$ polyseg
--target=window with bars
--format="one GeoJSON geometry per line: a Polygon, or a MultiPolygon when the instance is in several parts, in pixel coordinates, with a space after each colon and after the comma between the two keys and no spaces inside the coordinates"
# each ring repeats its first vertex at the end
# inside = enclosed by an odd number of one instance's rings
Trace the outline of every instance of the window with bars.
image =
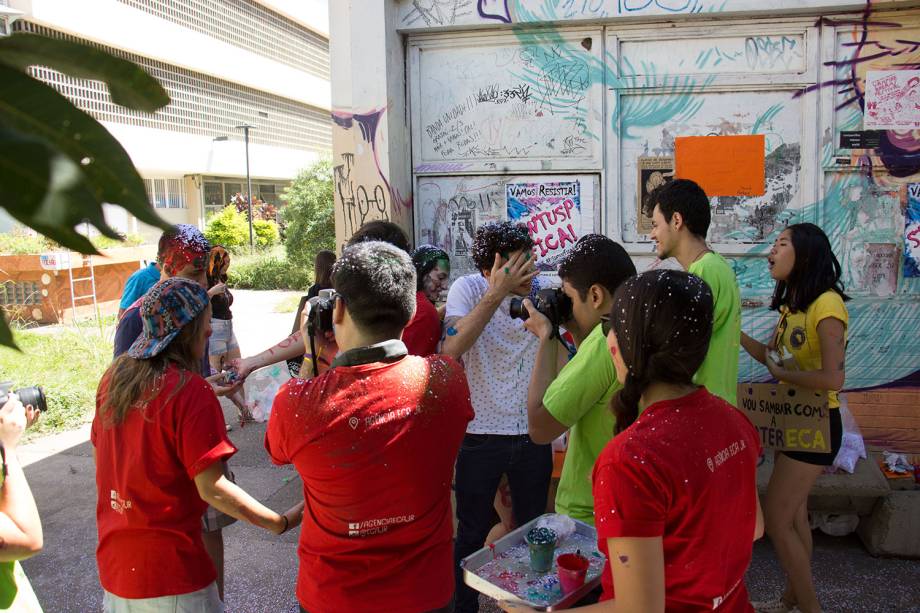
{"type": "Polygon", "coordinates": [[[187,208],[182,181],[178,179],[154,178],[146,178],[144,181],[149,200],[155,208],[187,208]]]}
{"type": "Polygon", "coordinates": [[[4,306],[19,305],[36,305],[41,304],[42,300],[41,289],[38,283],[30,282],[19,282],[7,281],[0,284],[0,305],[4,306]]]}
{"type": "MultiPolygon", "coordinates": [[[[216,179],[207,180],[203,181],[205,209],[208,215],[215,213],[227,205],[236,194],[240,194],[245,197],[246,187],[243,183],[216,179]]],[[[277,207],[283,206],[280,196],[289,184],[272,183],[261,181],[253,181],[252,186],[254,197],[277,207]]]]}
{"type": "Polygon", "coordinates": [[[329,45],[326,39],[293,21],[269,10],[253,0],[144,0],[117,0],[122,3],[152,15],[227,43],[325,79],[329,80],[329,45]]]}
{"type": "MultiPolygon", "coordinates": [[[[170,104],[152,114],[128,109],[114,104],[104,84],[98,81],[74,78],[45,67],[32,67],[28,70],[35,77],[49,84],[79,107],[101,121],[213,137],[224,136],[242,140],[242,135],[233,127],[247,122],[259,128],[250,132],[250,142],[313,152],[331,152],[331,116],[326,111],[219,79],[111,48],[93,44],[99,48],[140,65],[163,85],[171,99],[170,104]]],[[[82,40],[20,19],[14,25],[14,29],[69,40],[82,40]]]]}

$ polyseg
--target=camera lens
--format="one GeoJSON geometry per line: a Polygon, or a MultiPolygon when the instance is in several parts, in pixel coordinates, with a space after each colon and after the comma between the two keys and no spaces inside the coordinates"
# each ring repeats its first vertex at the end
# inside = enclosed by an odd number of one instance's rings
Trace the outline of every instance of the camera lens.
{"type": "Polygon", "coordinates": [[[31,405],[35,409],[45,413],[47,408],[45,396],[41,387],[26,387],[16,391],[21,403],[25,406],[31,405]]]}
{"type": "Polygon", "coordinates": [[[509,314],[512,319],[517,319],[526,320],[529,318],[529,314],[526,308],[523,304],[523,298],[513,298],[510,303],[509,308],[509,314]]]}

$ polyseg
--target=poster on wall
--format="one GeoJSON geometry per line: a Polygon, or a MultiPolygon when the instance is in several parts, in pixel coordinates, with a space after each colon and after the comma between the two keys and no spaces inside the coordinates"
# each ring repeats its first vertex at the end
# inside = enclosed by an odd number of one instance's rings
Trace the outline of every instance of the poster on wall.
{"type": "Polygon", "coordinates": [[[765,192],[765,135],[761,134],[748,135],[710,136],[688,136],[675,138],[675,174],[677,178],[694,180],[710,198],[718,196],[762,196],[765,192]]]}
{"type": "Polygon", "coordinates": [[[863,277],[866,288],[873,296],[891,296],[897,291],[898,269],[898,245],[891,243],[866,243],[866,250],[867,255],[863,277]]]}
{"type": "Polygon", "coordinates": [[[648,203],[649,194],[658,187],[672,180],[674,176],[674,157],[640,156],[637,161],[638,174],[637,185],[637,233],[646,235],[650,234],[652,227],[652,220],[651,216],[652,208],[648,203]]]}
{"type": "Polygon", "coordinates": [[[563,256],[573,247],[580,237],[593,231],[593,197],[583,198],[581,181],[577,179],[567,180],[559,178],[548,181],[513,182],[506,185],[506,198],[508,219],[526,224],[535,243],[536,264],[541,276],[555,277],[556,270],[563,256]]]}
{"type": "Polygon", "coordinates": [[[920,129],[920,70],[896,70],[894,71],[868,71],[866,76],[865,99],[864,130],[913,130],[920,129]]]}
{"type": "Polygon", "coordinates": [[[908,184],[908,200],[905,215],[905,232],[903,273],[905,278],[920,278],[920,184],[908,184]]]}

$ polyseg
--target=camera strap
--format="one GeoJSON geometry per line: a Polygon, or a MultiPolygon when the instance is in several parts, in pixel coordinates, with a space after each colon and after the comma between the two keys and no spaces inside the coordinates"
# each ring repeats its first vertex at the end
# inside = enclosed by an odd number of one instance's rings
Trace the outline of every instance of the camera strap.
{"type": "Polygon", "coordinates": [[[355,348],[338,354],[331,364],[332,368],[339,366],[356,366],[378,362],[395,362],[406,356],[408,351],[404,343],[398,339],[391,339],[373,345],[355,348]]]}

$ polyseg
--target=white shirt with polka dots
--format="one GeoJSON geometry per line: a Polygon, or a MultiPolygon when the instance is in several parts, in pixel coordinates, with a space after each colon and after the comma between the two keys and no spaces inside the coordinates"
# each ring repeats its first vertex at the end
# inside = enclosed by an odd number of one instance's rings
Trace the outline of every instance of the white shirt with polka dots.
{"type": "MultiPolygon", "coordinates": [[[[473,345],[462,357],[476,417],[467,426],[467,433],[478,434],[520,435],[528,432],[526,403],[529,383],[538,348],[538,339],[524,328],[522,321],[510,318],[509,307],[512,295],[504,299],[473,345]]],[[[488,289],[488,281],[479,273],[459,277],[451,286],[447,298],[445,318],[467,316],[484,296],[488,289]]]]}

